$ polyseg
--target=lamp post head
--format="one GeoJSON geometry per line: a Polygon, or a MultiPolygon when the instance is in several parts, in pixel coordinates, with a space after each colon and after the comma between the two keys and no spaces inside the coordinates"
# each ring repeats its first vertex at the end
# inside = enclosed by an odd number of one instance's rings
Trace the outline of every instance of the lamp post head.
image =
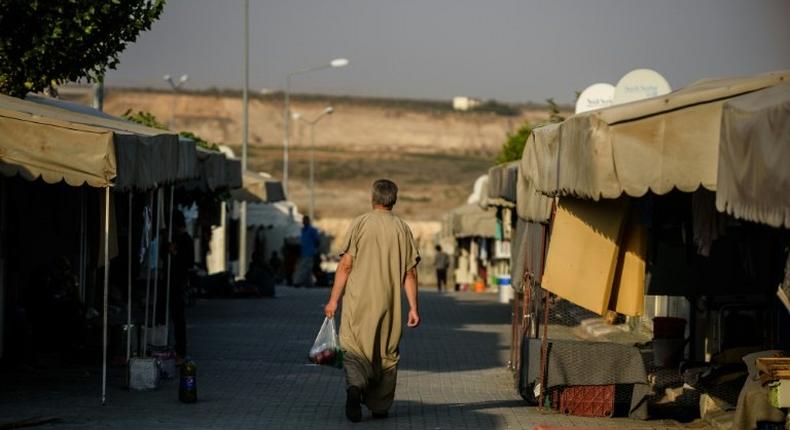
{"type": "Polygon", "coordinates": [[[291,118],[295,121],[300,120],[302,116],[301,113],[297,112],[293,112],[291,116],[291,118]]]}
{"type": "Polygon", "coordinates": [[[170,82],[172,81],[172,79],[170,75],[169,74],[165,74],[163,77],[163,80],[170,82]]]}
{"type": "Polygon", "coordinates": [[[187,74],[185,74],[180,77],[179,82],[181,84],[185,83],[189,78],[189,75],[187,74]]]}
{"type": "Polygon", "coordinates": [[[330,107],[325,108],[324,113],[325,114],[329,115],[333,113],[334,111],[333,107],[332,106],[328,106],[330,107]]]}
{"type": "Polygon", "coordinates": [[[345,58],[339,58],[332,60],[330,64],[331,66],[332,67],[337,68],[346,66],[349,64],[349,60],[345,58]]]}

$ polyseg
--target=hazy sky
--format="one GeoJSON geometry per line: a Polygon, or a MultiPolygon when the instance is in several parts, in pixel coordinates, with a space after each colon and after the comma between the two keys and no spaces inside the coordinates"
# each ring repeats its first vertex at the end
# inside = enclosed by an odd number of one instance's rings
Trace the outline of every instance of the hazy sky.
{"type": "MultiPolygon", "coordinates": [[[[347,57],[351,63],[347,68],[321,71],[294,78],[293,92],[441,99],[462,95],[511,101],[541,101],[550,96],[561,102],[572,102],[575,92],[595,82],[615,83],[626,71],[641,67],[656,69],[677,89],[703,77],[750,74],[790,68],[790,1],[784,0],[289,0],[250,0],[250,89],[283,89],[287,73],[303,67],[320,65],[336,57],[347,57]]],[[[162,74],[189,74],[188,88],[241,88],[243,80],[243,0],[169,0],[161,19],[122,54],[118,70],[108,73],[107,85],[163,87],[162,74]]]]}

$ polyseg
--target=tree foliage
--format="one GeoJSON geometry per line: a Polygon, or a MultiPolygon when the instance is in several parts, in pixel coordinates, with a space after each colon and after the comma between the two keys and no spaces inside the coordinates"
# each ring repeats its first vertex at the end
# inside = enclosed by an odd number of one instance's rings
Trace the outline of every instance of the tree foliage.
{"type": "Polygon", "coordinates": [[[133,112],[132,109],[128,109],[122,116],[123,118],[136,123],[144,125],[150,127],[164,130],[168,130],[168,126],[163,123],[160,123],[156,117],[152,113],[143,111],[133,112]]]}
{"type": "Polygon", "coordinates": [[[197,146],[206,149],[215,151],[219,151],[219,146],[215,143],[210,142],[204,139],[192,132],[186,131],[182,131],[178,133],[181,136],[195,141],[197,146]]]}
{"type": "MultiPolygon", "coordinates": [[[[514,133],[508,133],[506,140],[495,160],[496,164],[504,163],[521,159],[526,142],[533,129],[542,124],[534,125],[526,123],[514,133]]],[[[552,97],[546,100],[549,118],[548,123],[556,123],[564,121],[565,117],[561,115],[559,107],[552,97]]]]}
{"type": "Polygon", "coordinates": [[[135,41],[140,32],[149,29],[154,21],[160,17],[165,0],[0,0],[0,92],[18,97],[24,97],[27,92],[39,92],[61,83],[86,78],[89,82],[101,80],[108,68],[113,69],[117,66],[119,53],[123,51],[128,43],[135,41]]]}
{"type": "MultiPolygon", "coordinates": [[[[165,130],[169,130],[168,126],[160,122],[151,112],[141,111],[133,112],[132,109],[128,109],[122,116],[124,119],[153,128],[165,130]]],[[[219,151],[219,147],[216,143],[210,142],[190,131],[180,131],[178,134],[183,137],[193,140],[197,146],[208,150],[219,151]]]]}
{"type": "Polygon", "coordinates": [[[561,122],[565,120],[564,116],[560,115],[559,107],[552,97],[545,100],[548,104],[549,116],[549,122],[554,123],[561,122]]]}
{"type": "Polygon", "coordinates": [[[506,141],[503,145],[495,161],[498,164],[504,163],[521,159],[526,141],[532,131],[532,125],[528,124],[524,124],[514,133],[508,133],[506,141]]]}

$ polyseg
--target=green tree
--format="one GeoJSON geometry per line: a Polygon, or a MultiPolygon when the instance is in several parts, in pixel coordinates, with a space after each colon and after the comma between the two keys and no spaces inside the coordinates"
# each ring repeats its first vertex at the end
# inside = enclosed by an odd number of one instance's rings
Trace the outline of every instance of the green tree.
{"type": "Polygon", "coordinates": [[[496,164],[504,163],[521,159],[527,138],[528,138],[532,131],[532,125],[528,124],[524,124],[514,133],[508,133],[507,138],[495,160],[496,164]]]}
{"type": "Polygon", "coordinates": [[[150,127],[164,130],[168,130],[168,126],[163,123],[160,123],[156,117],[152,113],[143,111],[133,112],[132,109],[128,109],[122,116],[124,119],[150,127]]]}
{"type": "Polygon", "coordinates": [[[186,131],[180,131],[179,135],[186,138],[191,139],[196,142],[196,146],[206,149],[215,151],[219,151],[219,146],[215,143],[210,142],[204,139],[192,132],[186,131]]]}
{"type": "MultiPolygon", "coordinates": [[[[151,112],[141,111],[133,112],[132,109],[128,109],[122,116],[124,119],[150,127],[165,130],[169,130],[168,126],[160,122],[151,112]]],[[[208,150],[219,151],[219,147],[216,143],[210,142],[190,131],[180,131],[178,134],[183,137],[193,140],[197,146],[208,150]]]]}
{"type": "Polygon", "coordinates": [[[549,116],[549,122],[554,123],[561,122],[565,120],[564,116],[560,115],[559,107],[552,97],[545,100],[548,104],[549,116]]]}
{"type": "Polygon", "coordinates": [[[164,6],[164,0],[0,0],[0,92],[22,98],[29,92],[38,92],[64,82],[85,79],[89,82],[100,81],[108,68],[113,69],[117,66],[119,53],[123,51],[128,43],[135,41],[140,32],[150,29],[152,23],[160,16],[164,6]]]}

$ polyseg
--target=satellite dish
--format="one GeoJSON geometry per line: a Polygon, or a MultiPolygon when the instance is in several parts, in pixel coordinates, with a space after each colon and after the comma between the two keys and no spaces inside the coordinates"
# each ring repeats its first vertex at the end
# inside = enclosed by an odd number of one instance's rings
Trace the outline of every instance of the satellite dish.
{"type": "Polygon", "coordinates": [[[580,94],[576,103],[575,112],[576,114],[602,108],[612,105],[615,89],[613,85],[606,83],[596,83],[589,86],[580,94]]]}
{"type": "Polygon", "coordinates": [[[618,82],[615,88],[613,104],[620,104],[643,99],[660,96],[671,92],[671,87],[665,78],[655,71],[648,69],[635,69],[624,75],[618,82]]]}

